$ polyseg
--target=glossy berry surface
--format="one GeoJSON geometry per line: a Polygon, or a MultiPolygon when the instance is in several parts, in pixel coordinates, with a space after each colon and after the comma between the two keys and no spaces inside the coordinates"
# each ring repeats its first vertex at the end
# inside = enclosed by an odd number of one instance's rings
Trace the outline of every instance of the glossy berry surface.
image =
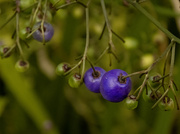
{"type": "Polygon", "coordinates": [[[95,71],[91,68],[88,70],[86,72],[84,76],[84,82],[87,88],[91,91],[95,93],[100,93],[100,84],[102,77],[105,73],[106,71],[103,69],[99,67],[94,67],[94,68],[96,72],[93,72],[95,71]]]}
{"type": "Polygon", "coordinates": [[[122,79],[122,77],[127,75],[128,74],[124,71],[119,69],[114,69],[112,70],[111,70],[105,73],[101,80],[100,89],[100,91],[104,99],[105,99],[112,102],[119,102],[125,99],[128,95],[131,89],[132,84],[130,79],[129,77],[125,79],[122,79]]]}
{"type": "MultiPolygon", "coordinates": [[[[46,42],[50,41],[54,34],[54,30],[51,24],[46,22],[45,21],[43,26],[44,34],[44,38],[45,42],[46,42]]],[[[37,22],[39,23],[36,23],[34,27],[33,28],[33,29],[37,29],[33,34],[33,38],[38,41],[41,42],[43,42],[43,33],[41,29],[41,22],[37,22]]]]}

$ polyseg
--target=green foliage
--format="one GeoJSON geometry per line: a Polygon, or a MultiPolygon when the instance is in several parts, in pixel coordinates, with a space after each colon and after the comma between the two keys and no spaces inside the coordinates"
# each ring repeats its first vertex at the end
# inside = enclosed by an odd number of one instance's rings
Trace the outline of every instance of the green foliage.
{"type": "MultiPolygon", "coordinates": [[[[15,28],[16,18],[14,14],[15,5],[15,1],[0,0],[0,46],[4,45],[13,48],[11,55],[10,57],[0,59],[0,133],[5,134],[19,134],[23,133],[30,134],[85,134],[145,134],[169,134],[171,133],[176,134],[180,133],[180,117],[177,110],[165,112],[156,107],[151,111],[152,103],[147,103],[140,97],[138,101],[138,107],[134,110],[128,110],[124,103],[113,103],[105,101],[100,94],[95,94],[86,89],[85,85],[82,84],[79,88],[75,89],[68,86],[68,80],[64,77],[60,77],[56,75],[56,66],[60,63],[66,61],[72,65],[77,64],[77,60],[81,59],[85,47],[86,39],[86,29],[85,8],[79,4],[72,4],[56,11],[53,9],[47,8],[48,12],[52,18],[47,17],[48,22],[52,24],[55,32],[53,38],[45,45],[32,39],[31,35],[27,38],[29,32],[24,28],[28,26],[32,27],[34,22],[30,23],[31,13],[31,9],[37,6],[37,0],[30,1],[30,6],[33,2],[35,4],[25,11],[26,5],[22,8],[22,12],[19,13],[20,33],[19,31],[20,41],[23,52],[23,58],[28,60],[30,67],[26,72],[20,73],[15,70],[15,63],[21,58],[19,47],[14,48],[16,40],[15,28]],[[7,20],[11,20],[7,24],[7,20]]],[[[129,6],[125,6],[123,0],[114,0],[116,1],[105,0],[107,14],[113,31],[118,35],[123,37],[126,41],[127,38],[131,44],[125,44],[115,35],[112,37],[115,48],[114,52],[119,61],[111,54],[106,52],[96,64],[107,70],[118,68],[125,70],[130,74],[137,71],[146,69],[153,61],[162,54],[169,43],[168,37],[163,33],[152,23],[144,16],[129,4],[129,6]]],[[[94,64],[103,51],[107,48],[109,39],[107,27],[100,41],[99,38],[103,29],[105,21],[102,10],[100,0],[92,0],[89,7],[89,31],[90,41],[87,56],[94,64]]],[[[171,1],[162,1],[152,0],[140,4],[165,27],[178,37],[179,35],[177,24],[173,23],[179,15],[173,8],[171,1]]],[[[176,87],[180,87],[179,80],[180,57],[178,48],[177,50],[173,76],[173,80],[178,82],[176,87]]],[[[133,87],[133,91],[142,84],[143,79],[138,76],[132,76],[133,87]]],[[[164,60],[161,60],[153,71],[162,73],[164,66],[164,60]]],[[[61,0],[56,6],[58,7],[66,4],[66,0],[61,0]]],[[[89,0],[78,0],[86,5],[89,0]]],[[[173,93],[169,91],[168,96],[174,99],[173,93]]],[[[76,71],[80,71],[82,66],[77,66],[76,71]]],[[[91,67],[86,63],[85,70],[91,67]]],[[[51,1],[54,5],[58,0],[51,1]]],[[[46,2],[42,0],[42,6],[46,2]]],[[[36,17],[34,21],[41,19],[36,17]]],[[[177,108],[174,101],[174,109],[177,108]]],[[[180,96],[178,91],[177,98],[180,96]]],[[[72,74],[75,72],[73,69],[72,74]]]]}

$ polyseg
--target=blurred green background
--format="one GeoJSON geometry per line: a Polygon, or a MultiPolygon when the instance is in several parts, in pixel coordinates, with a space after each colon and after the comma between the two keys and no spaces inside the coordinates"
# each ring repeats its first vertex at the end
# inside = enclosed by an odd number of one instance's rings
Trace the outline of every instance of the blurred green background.
{"type": "MultiPolygon", "coordinates": [[[[86,33],[85,28],[85,9],[78,4],[74,4],[56,12],[49,9],[50,15],[47,21],[53,25],[55,32],[51,41],[44,45],[30,38],[26,41],[30,47],[29,49],[22,41],[21,43],[26,58],[30,64],[30,69],[24,73],[20,73],[15,70],[14,66],[19,57],[18,52],[16,49],[10,58],[4,59],[0,59],[0,134],[93,134],[176,134],[180,134],[180,113],[176,108],[170,112],[161,111],[158,107],[151,109],[152,103],[145,102],[141,96],[140,98],[138,108],[132,111],[127,109],[123,102],[117,103],[112,103],[104,100],[100,94],[93,93],[86,89],[84,83],[80,88],[76,89],[70,88],[67,82],[67,77],[60,77],[56,75],[54,70],[59,63],[66,62],[75,65],[78,61],[75,59],[82,55],[84,50],[86,33]]],[[[145,69],[164,51],[169,42],[168,38],[162,33],[148,20],[140,13],[131,6],[125,6],[122,0],[112,0],[114,1],[105,0],[110,22],[113,30],[127,41],[124,45],[117,37],[113,35],[113,41],[115,45],[117,56],[121,62],[117,62],[115,58],[111,55],[112,66],[109,66],[110,58],[107,52],[103,57],[96,65],[105,69],[106,71],[117,68],[124,70],[128,73],[131,73],[145,69]]],[[[99,40],[104,24],[104,18],[99,0],[92,0],[89,7],[90,15],[89,23],[90,33],[90,45],[88,51],[88,57],[94,63],[98,57],[108,45],[108,34],[106,30],[101,40],[99,40]]],[[[142,3],[142,6],[166,28],[179,38],[178,19],[176,18],[180,17],[180,12],[175,11],[172,1],[162,1],[153,0],[142,3]]],[[[16,40],[11,38],[15,28],[15,17],[0,31],[0,44],[11,46],[16,40]]],[[[15,6],[14,1],[8,0],[0,0],[0,26],[4,24],[6,20],[12,16],[15,6]]],[[[173,78],[179,88],[180,86],[179,79],[180,57],[178,44],[176,50],[176,58],[173,78]]],[[[20,12],[20,28],[27,24],[31,13],[27,12],[20,12]]],[[[140,86],[143,80],[136,76],[132,77],[133,85],[133,91],[140,86]]],[[[163,60],[154,68],[152,72],[157,72],[162,74],[163,64],[163,60]]],[[[86,70],[91,67],[86,62],[86,70]]],[[[179,91],[177,93],[178,101],[180,101],[179,91]]],[[[80,1],[86,4],[87,0],[80,1]]],[[[62,0],[60,4],[66,3],[62,0]]],[[[73,72],[78,72],[78,69],[73,72]]]]}

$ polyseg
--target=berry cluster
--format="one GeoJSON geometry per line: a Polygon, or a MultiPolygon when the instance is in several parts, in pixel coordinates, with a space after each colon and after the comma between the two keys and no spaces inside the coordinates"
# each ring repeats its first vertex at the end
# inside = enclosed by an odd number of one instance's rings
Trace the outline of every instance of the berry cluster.
{"type": "MultiPolygon", "coordinates": [[[[104,99],[105,99],[112,102],[119,102],[125,99],[128,95],[131,90],[132,84],[130,78],[122,78],[128,74],[124,71],[119,69],[114,69],[107,72],[103,69],[99,67],[92,67],[85,72],[83,79],[83,81],[88,90],[95,93],[101,93],[104,99]]],[[[77,73],[73,74],[75,75],[70,76],[68,81],[70,86],[74,88],[78,88],[81,84],[82,83],[81,79],[81,75],[80,75],[77,73]]],[[[56,73],[59,75],[64,75],[70,68],[68,64],[66,63],[61,63],[57,66],[56,71],[56,73]]]]}
{"type": "Polygon", "coordinates": [[[1,30],[13,17],[16,17],[16,23],[15,32],[12,37],[13,38],[15,38],[15,42],[14,45],[10,46],[9,46],[2,44],[0,46],[0,56],[3,58],[7,58],[10,56],[11,56],[15,49],[18,49],[20,58],[18,60],[15,65],[16,70],[20,72],[24,72],[29,69],[30,64],[29,63],[26,59],[23,52],[22,45],[24,45],[25,44],[28,48],[29,46],[27,42],[32,39],[32,38],[29,37],[33,37],[34,40],[36,40],[44,44],[51,40],[54,34],[54,29],[50,23],[48,23],[48,21],[50,17],[49,16],[47,17],[48,14],[51,14],[48,8],[48,10],[47,11],[48,5],[52,3],[50,3],[46,1],[44,2],[39,1],[38,5],[36,6],[34,5],[38,4],[33,0],[16,0],[15,3],[16,5],[15,12],[12,17],[8,21],[4,23],[4,25],[0,27],[1,30]],[[29,20],[26,21],[21,24],[20,19],[20,15],[27,15],[27,16],[31,15],[29,19],[29,20]],[[35,9],[35,14],[34,12],[32,16],[31,14],[35,9]],[[40,6],[44,5],[44,9],[40,6]]]}
{"type": "MultiPolygon", "coordinates": [[[[175,100],[177,105],[177,109],[179,109],[179,106],[174,88],[177,89],[177,87],[172,77],[174,65],[176,43],[180,43],[180,39],[175,36],[166,29],[161,26],[158,21],[152,17],[149,13],[140,6],[140,1],[126,0],[129,4],[131,4],[141,12],[171,39],[171,41],[169,45],[163,53],[150,65],[147,69],[129,74],[122,70],[118,69],[114,69],[107,72],[103,69],[99,67],[93,67],[92,63],[88,59],[87,53],[89,46],[90,35],[89,24],[89,5],[91,4],[91,0],[85,3],[78,0],[70,1],[72,0],[66,0],[65,4],[61,4],[59,0],[46,0],[42,1],[28,0],[15,0],[15,11],[11,18],[5,23],[0,27],[0,31],[14,16],[16,19],[16,24],[15,31],[12,36],[14,40],[14,45],[10,46],[2,45],[0,43],[0,57],[5,58],[10,57],[14,50],[18,50],[19,54],[19,58],[15,64],[15,68],[20,72],[24,72],[30,67],[29,63],[25,57],[23,52],[22,45],[25,44],[28,48],[29,46],[27,42],[32,39],[42,43],[44,45],[51,40],[54,34],[54,30],[53,26],[49,23],[52,17],[52,14],[60,9],[64,8],[70,5],[77,4],[81,6],[85,9],[86,35],[86,39],[84,51],[78,63],[73,66],[67,63],[60,63],[57,67],[55,72],[59,75],[67,75],[71,73],[74,69],[79,68],[79,71],[73,74],[71,74],[68,80],[69,85],[74,88],[78,88],[83,82],[89,90],[95,93],[101,93],[104,99],[113,102],[121,102],[126,98],[126,104],[129,109],[135,109],[138,104],[138,100],[143,92],[143,97],[145,101],[150,102],[154,102],[153,108],[158,105],[165,111],[172,110],[174,106],[174,101],[168,94],[169,91],[172,91],[175,100]],[[140,75],[139,78],[145,77],[142,83],[131,95],[132,83],[130,77],[134,76],[136,75],[140,75]],[[165,59],[164,67],[162,75],[151,75],[150,73],[153,69],[164,57],[165,59]],[[21,26],[20,23],[20,14],[24,14],[29,17],[28,21],[21,26]],[[86,61],[90,62],[91,68],[85,72],[86,65],[85,64],[86,61]],[[169,71],[166,69],[169,68],[169,71]]],[[[109,53],[109,57],[113,56],[119,61],[118,57],[116,54],[112,36],[114,35],[124,43],[128,43],[125,45],[128,50],[137,48],[137,42],[131,38],[122,39],[118,34],[114,32],[110,25],[108,17],[104,0],[99,0],[102,8],[102,13],[105,19],[104,27],[100,36],[100,40],[103,35],[106,27],[107,28],[109,36],[107,45],[104,51],[98,57],[97,62],[101,59],[105,53],[109,53]]],[[[111,66],[111,59],[110,64],[111,66]]]]}

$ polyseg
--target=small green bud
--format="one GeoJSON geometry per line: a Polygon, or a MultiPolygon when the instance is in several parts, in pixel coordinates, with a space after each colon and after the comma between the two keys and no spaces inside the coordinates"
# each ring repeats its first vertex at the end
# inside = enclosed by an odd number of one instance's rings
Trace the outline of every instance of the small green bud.
{"type": "Polygon", "coordinates": [[[29,62],[25,60],[20,60],[16,62],[15,67],[18,72],[24,72],[28,70],[29,68],[29,62]]]}
{"type": "Polygon", "coordinates": [[[71,75],[68,80],[68,84],[69,82],[70,87],[75,88],[77,88],[82,84],[81,75],[77,73],[76,73],[72,75],[71,75]]]}
{"type": "Polygon", "coordinates": [[[125,101],[125,103],[127,107],[129,110],[133,110],[133,109],[137,108],[138,104],[138,100],[137,102],[136,97],[137,96],[131,95],[127,97],[125,101]]]}
{"type": "Polygon", "coordinates": [[[165,96],[159,103],[158,105],[160,108],[161,109],[165,111],[170,111],[174,109],[174,103],[173,99],[168,97],[169,96],[165,96]]]}
{"type": "Polygon", "coordinates": [[[67,63],[62,63],[58,64],[58,66],[56,68],[56,74],[60,76],[65,75],[66,72],[71,69],[70,65],[67,63]]]}

